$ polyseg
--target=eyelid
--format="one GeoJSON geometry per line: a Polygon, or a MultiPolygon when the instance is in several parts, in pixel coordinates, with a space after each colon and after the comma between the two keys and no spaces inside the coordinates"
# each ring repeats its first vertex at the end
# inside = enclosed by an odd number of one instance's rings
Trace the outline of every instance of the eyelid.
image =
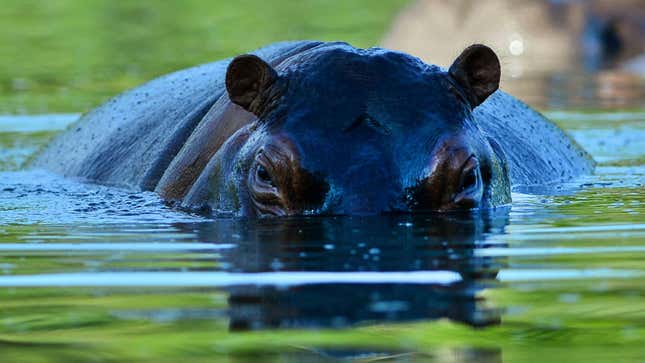
{"type": "Polygon", "coordinates": [[[263,166],[266,168],[274,168],[275,166],[270,158],[266,156],[265,151],[264,149],[260,149],[256,155],[255,159],[258,164],[263,166]]]}
{"type": "Polygon", "coordinates": [[[257,210],[264,214],[280,215],[284,214],[281,196],[278,188],[274,185],[274,181],[268,182],[262,179],[258,174],[258,169],[265,166],[260,161],[256,161],[256,165],[251,170],[248,177],[249,191],[251,201],[257,210]]]}

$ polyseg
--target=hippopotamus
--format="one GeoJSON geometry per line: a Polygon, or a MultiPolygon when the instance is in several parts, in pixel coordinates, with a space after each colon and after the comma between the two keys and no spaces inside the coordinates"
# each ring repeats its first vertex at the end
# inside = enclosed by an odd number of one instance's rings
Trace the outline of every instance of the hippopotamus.
{"type": "Polygon", "coordinates": [[[368,214],[438,212],[495,208],[511,203],[511,188],[522,185],[543,185],[565,181],[593,170],[593,159],[557,126],[519,100],[498,89],[501,70],[495,51],[479,43],[465,48],[448,69],[426,63],[408,54],[380,48],[359,49],[342,42],[292,41],[272,44],[247,54],[174,72],[119,95],[88,113],[50,143],[32,162],[33,166],[90,182],[158,193],[168,203],[187,210],[207,212],[217,216],[357,215],[368,214]]]}

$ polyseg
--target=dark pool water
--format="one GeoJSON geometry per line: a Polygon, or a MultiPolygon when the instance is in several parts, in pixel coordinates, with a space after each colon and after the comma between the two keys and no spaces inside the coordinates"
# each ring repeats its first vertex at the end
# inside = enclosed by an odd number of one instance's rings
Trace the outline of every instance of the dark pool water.
{"type": "Polygon", "coordinates": [[[558,186],[517,188],[510,207],[470,214],[348,218],[309,218],[270,220],[212,219],[171,210],[152,193],[140,193],[83,183],[36,170],[24,170],[18,166],[78,115],[0,116],[0,362],[143,361],[157,362],[246,361],[328,362],[350,359],[361,361],[504,362],[526,361],[645,362],[645,111],[634,110],[627,112],[553,112],[547,113],[598,160],[597,173],[558,186]]]}

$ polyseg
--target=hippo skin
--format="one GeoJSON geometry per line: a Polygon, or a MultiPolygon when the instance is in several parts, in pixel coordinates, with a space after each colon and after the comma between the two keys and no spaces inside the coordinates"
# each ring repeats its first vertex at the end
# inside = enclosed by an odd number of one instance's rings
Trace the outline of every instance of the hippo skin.
{"type": "Polygon", "coordinates": [[[500,75],[499,61],[490,48],[478,44],[466,49],[448,70],[426,64],[411,55],[379,48],[359,49],[342,42],[293,41],[276,43],[244,55],[170,73],[119,95],[83,116],[55,139],[34,159],[31,166],[86,181],[136,190],[155,191],[166,201],[184,209],[208,211],[216,215],[253,216],[315,214],[361,214],[491,208],[509,204],[511,187],[559,183],[593,171],[594,163],[587,153],[553,123],[517,99],[497,89],[500,75]]]}

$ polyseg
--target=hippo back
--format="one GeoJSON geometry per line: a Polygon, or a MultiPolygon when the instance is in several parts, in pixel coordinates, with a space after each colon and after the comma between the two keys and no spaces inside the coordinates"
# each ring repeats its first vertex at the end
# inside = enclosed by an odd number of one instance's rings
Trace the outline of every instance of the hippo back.
{"type": "MultiPolygon", "coordinates": [[[[160,77],[115,97],[85,115],[60,135],[34,159],[31,166],[44,168],[66,176],[76,177],[89,181],[143,190],[152,190],[169,164],[202,119],[221,96],[225,94],[224,77],[230,58],[179,71],[160,77]]],[[[279,42],[252,52],[267,60],[282,58],[320,44],[312,41],[279,42]]]]}
{"type": "Polygon", "coordinates": [[[474,110],[475,119],[494,145],[499,146],[507,158],[512,185],[541,185],[565,181],[581,175],[591,173],[594,167],[594,162],[590,156],[556,125],[521,101],[500,90],[498,90],[483,103],[474,110]]]}

